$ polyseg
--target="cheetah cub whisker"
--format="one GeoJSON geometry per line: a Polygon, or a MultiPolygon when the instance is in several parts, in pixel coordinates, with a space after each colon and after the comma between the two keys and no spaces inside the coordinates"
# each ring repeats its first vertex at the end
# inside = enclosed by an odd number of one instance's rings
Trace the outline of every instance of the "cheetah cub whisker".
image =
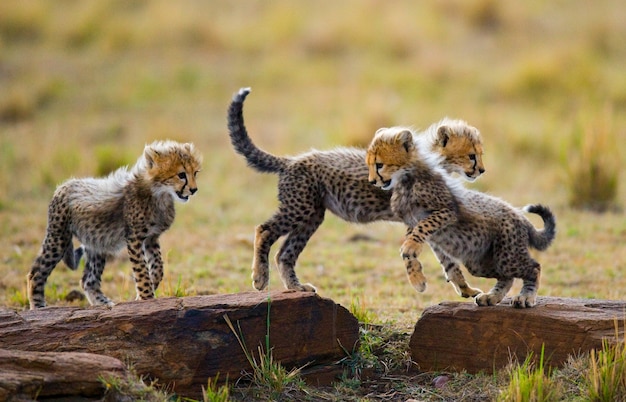
{"type": "MultiPolygon", "coordinates": [[[[295,272],[297,259],[311,237],[323,222],[326,209],[347,222],[367,223],[381,220],[399,222],[403,221],[390,208],[391,194],[368,183],[368,168],[365,162],[366,149],[340,147],[326,151],[315,150],[291,157],[275,156],[258,148],[249,137],[243,118],[243,102],[250,92],[250,88],[242,88],[234,96],[228,110],[228,125],[231,142],[236,152],[244,156],[249,166],[259,172],[278,174],[278,209],[270,219],[256,227],[252,268],[253,287],[258,290],[266,289],[269,281],[269,254],[272,246],[281,236],[287,236],[274,259],[285,288],[303,291],[317,291],[312,284],[301,284],[295,272]]],[[[445,119],[415,137],[414,141],[420,144],[446,172],[457,174],[467,180],[473,181],[485,171],[482,161],[482,142],[479,131],[460,120],[445,119]]],[[[466,283],[458,265],[445,266],[447,279],[467,298],[479,291],[472,288],[466,283]]],[[[426,285],[415,285],[418,290],[423,291],[426,285]]]]}
{"type": "Polygon", "coordinates": [[[174,201],[186,202],[197,191],[196,176],[201,167],[202,157],[193,144],[166,140],[146,145],[143,154],[129,171],[125,166],[103,178],[85,178],[68,180],[57,188],[49,205],[47,230],[39,253],[35,260],[27,277],[28,295],[31,309],[46,307],[44,289],[48,277],[61,259],[72,269],[77,269],[81,256],[85,255],[85,265],[81,285],[91,305],[115,305],[101,290],[101,276],[107,260],[126,247],[131,261],[136,290],[137,299],[152,299],[163,277],[163,265],[158,237],[171,226],[175,217],[174,201]],[[82,245],[74,251],[72,240],[75,236],[82,245]]]}
{"type": "Polygon", "coordinates": [[[556,220],[550,209],[541,205],[531,205],[522,210],[514,208],[503,200],[464,187],[439,166],[430,154],[416,146],[411,132],[403,128],[392,128],[377,131],[367,151],[366,161],[369,167],[369,180],[373,185],[391,191],[391,209],[412,229],[407,235],[401,251],[409,277],[413,277],[419,287],[424,278],[418,258],[425,242],[430,245],[444,267],[458,267],[461,262],[473,276],[498,279],[496,284],[487,294],[474,289],[458,289],[469,293],[479,306],[499,304],[510,289],[514,279],[519,278],[523,280],[523,286],[519,294],[513,300],[513,306],[520,308],[535,306],[541,270],[540,264],[531,257],[528,248],[546,250],[556,236],[556,220]],[[536,230],[531,222],[523,215],[523,211],[540,215],[544,223],[543,230],[536,230]]]}

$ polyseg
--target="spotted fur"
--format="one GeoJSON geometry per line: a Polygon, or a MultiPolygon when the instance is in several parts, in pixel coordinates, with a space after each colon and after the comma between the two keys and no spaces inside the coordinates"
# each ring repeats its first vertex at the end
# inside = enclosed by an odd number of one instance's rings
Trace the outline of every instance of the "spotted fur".
{"type": "MultiPolygon", "coordinates": [[[[271,246],[282,236],[287,236],[276,256],[276,263],[285,288],[303,291],[316,291],[312,284],[301,284],[295,272],[296,261],[310,238],[323,222],[326,209],[347,222],[364,223],[382,220],[391,221],[402,221],[390,208],[390,193],[370,185],[368,181],[368,169],[365,163],[365,149],[339,148],[327,151],[313,151],[291,157],[281,157],[270,154],[256,147],[248,136],[243,117],[243,103],[250,90],[244,87],[235,95],[228,111],[228,125],[232,144],[236,152],[244,156],[249,166],[261,172],[277,174],[279,208],[270,219],[256,227],[252,268],[253,287],[259,290],[266,289],[269,279],[269,254],[271,246]]],[[[462,121],[445,119],[440,125],[447,128],[439,132],[434,127],[415,137],[415,141],[422,144],[424,148],[441,156],[438,160],[446,171],[459,173],[469,180],[474,180],[484,172],[482,161],[482,144],[479,132],[462,121]]],[[[461,286],[467,286],[460,273],[456,276],[461,286]]]]}
{"type": "Polygon", "coordinates": [[[369,168],[369,179],[372,184],[391,192],[391,209],[412,229],[407,235],[401,251],[410,281],[419,291],[424,289],[426,281],[419,258],[424,242],[430,244],[445,270],[449,280],[455,285],[461,262],[472,275],[498,279],[496,284],[487,294],[475,289],[465,289],[480,306],[498,304],[510,289],[515,277],[523,280],[523,288],[513,300],[514,307],[524,308],[535,306],[541,267],[529,254],[529,246],[542,251],[550,245],[556,234],[555,217],[547,207],[540,205],[527,206],[524,211],[541,215],[544,222],[544,229],[536,230],[522,212],[502,200],[464,187],[444,171],[436,161],[437,157],[416,147],[409,132],[400,128],[378,131],[367,150],[367,161],[369,168]]]}
{"type": "Polygon", "coordinates": [[[121,168],[105,178],[72,179],[60,185],[55,192],[49,205],[47,230],[41,249],[27,277],[30,309],[45,307],[44,287],[48,277],[61,259],[72,269],[76,269],[80,258],[85,255],[85,267],[81,284],[91,305],[114,305],[112,301],[101,292],[101,276],[107,260],[126,246],[132,266],[138,299],[152,299],[163,277],[163,265],[158,237],[171,226],[175,217],[174,200],[185,202],[197,191],[196,177],[201,165],[201,156],[192,143],[181,144],[173,141],[159,141],[146,146],[144,152],[132,169],[121,168]],[[72,243],[73,235],[83,244],[74,251],[72,243]]]}

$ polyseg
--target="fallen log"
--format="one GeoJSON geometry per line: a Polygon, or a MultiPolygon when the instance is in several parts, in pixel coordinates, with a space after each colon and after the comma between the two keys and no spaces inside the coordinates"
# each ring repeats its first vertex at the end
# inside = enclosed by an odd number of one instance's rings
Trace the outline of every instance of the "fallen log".
{"type": "Polygon", "coordinates": [[[417,322],[410,341],[411,357],[419,366],[420,370],[429,371],[447,370],[474,373],[482,371],[490,373],[509,364],[513,359],[522,362],[531,351],[536,359],[540,356],[543,346],[545,363],[553,367],[562,366],[570,356],[596,349],[601,349],[603,340],[614,341],[623,340],[626,321],[626,301],[539,297],[537,306],[529,309],[515,309],[505,300],[500,306],[480,307],[468,302],[446,302],[427,308],[417,322]]]}
{"type": "Polygon", "coordinates": [[[275,292],[269,293],[248,292],[239,294],[168,298],[121,303],[112,308],[98,307],[85,308],[65,307],[50,307],[32,311],[17,312],[0,310],[0,348],[15,350],[55,352],[86,352],[114,357],[132,365],[136,373],[158,381],[182,396],[198,396],[208,379],[219,374],[219,378],[234,380],[242,376],[242,370],[251,371],[248,361],[233,332],[228,326],[224,317],[228,316],[249,350],[258,359],[258,346],[265,348],[267,334],[273,358],[288,368],[307,364],[322,365],[334,362],[345,356],[345,350],[352,350],[358,340],[358,321],[345,308],[313,293],[293,292],[275,292]]]}
{"type": "Polygon", "coordinates": [[[105,379],[115,377],[121,378],[126,376],[126,369],[123,363],[117,359],[111,357],[93,354],[69,352],[64,353],[15,351],[0,349],[0,400],[5,401],[11,398],[15,400],[26,400],[39,398],[66,397],[103,397],[106,390],[100,379],[105,379]]]}

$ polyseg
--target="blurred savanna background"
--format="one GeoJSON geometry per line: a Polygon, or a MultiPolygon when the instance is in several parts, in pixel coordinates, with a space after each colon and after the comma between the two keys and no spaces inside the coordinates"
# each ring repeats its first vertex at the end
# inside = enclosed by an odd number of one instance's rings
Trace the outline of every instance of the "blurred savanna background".
{"type": "MultiPolygon", "coordinates": [[[[122,165],[133,164],[147,143],[160,138],[194,142],[205,155],[198,192],[187,205],[178,204],[175,224],[161,239],[166,268],[159,295],[217,294],[252,290],[250,276],[254,226],[268,219],[276,208],[276,177],[255,172],[231,148],[226,127],[226,110],[233,93],[243,86],[253,87],[243,113],[255,144],[275,154],[291,154],[346,145],[365,146],[379,127],[402,124],[422,129],[445,116],[464,119],[481,130],[484,138],[486,174],[471,187],[499,196],[517,206],[539,202],[549,205],[557,215],[558,235],[553,247],[536,256],[544,267],[539,295],[617,299],[626,298],[626,218],[624,214],[626,138],[626,9],[619,0],[522,1],[303,1],[42,1],[0,1],[0,306],[26,309],[25,277],[42,241],[46,226],[47,205],[56,186],[70,177],[102,176],[122,165]]],[[[430,250],[422,256],[430,287],[421,295],[408,284],[398,252],[405,231],[401,224],[378,223],[362,226],[346,223],[329,214],[299,259],[299,279],[315,284],[322,296],[372,312],[379,320],[410,328],[425,307],[446,300],[462,300],[446,282],[430,250]]],[[[107,265],[102,290],[117,302],[135,299],[129,262],[123,257],[107,265]]],[[[64,295],[78,288],[81,275],[60,265],[50,277],[46,288],[48,305],[68,305],[64,295]]],[[[469,277],[470,283],[487,291],[494,281],[469,277]]],[[[272,270],[270,289],[283,289],[277,273],[272,270]]]]}

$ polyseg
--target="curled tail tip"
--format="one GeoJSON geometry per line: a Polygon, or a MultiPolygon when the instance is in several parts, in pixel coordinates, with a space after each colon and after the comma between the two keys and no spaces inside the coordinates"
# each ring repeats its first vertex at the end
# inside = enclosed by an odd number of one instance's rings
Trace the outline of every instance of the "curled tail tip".
{"type": "Polygon", "coordinates": [[[527,213],[532,213],[541,216],[544,221],[551,222],[553,226],[555,222],[555,218],[554,214],[550,208],[541,204],[533,204],[525,206],[521,209],[527,213]]]}
{"type": "Polygon", "coordinates": [[[533,213],[541,215],[544,214],[549,215],[553,215],[552,212],[549,207],[545,206],[541,204],[529,204],[522,208],[523,211],[529,213],[533,213]]]}
{"type": "Polygon", "coordinates": [[[527,213],[533,213],[533,210],[535,210],[536,206],[535,204],[530,204],[523,207],[522,210],[523,211],[527,213]]]}
{"type": "Polygon", "coordinates": [[[239,89],[239,90],[233,97],[233,101],[236,102],[243,102],[243,101],[251,91],[251,87],[243,87],[239,89]]]}
{"type": "Polygon", "coordinates": [[[542,251],[548,248],[556,236],[556,219],[549,207],[539,204],[532,204],[524,207],[523,211],[536,214],[540,216],[544,222],[544,229],[537,231],[533,227],[532,231],[536,234],[534,236],[531,232],[531,246],[538,250],[542,251]]]}

